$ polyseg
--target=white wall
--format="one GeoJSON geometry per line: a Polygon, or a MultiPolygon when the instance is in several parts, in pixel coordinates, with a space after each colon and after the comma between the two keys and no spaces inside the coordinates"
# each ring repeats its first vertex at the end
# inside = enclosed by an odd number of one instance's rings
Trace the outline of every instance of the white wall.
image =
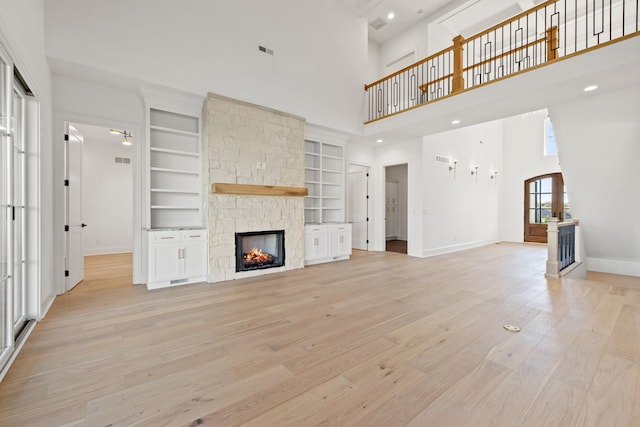
{"type": "Polygon", "coordinates": [[[32,115],[39,114],[40,128],[36,130],[33,141],[27,148],[29,153],[27,171],[28,222],[27,271],[29,284],[29,314],[39,318],[44,315],[55,298],[57,278],[54,274],[53,208],[54,204],[53,191],[52,166],[50,160],[52,156],[51,131],[52,122],[51,97],[51,82],[49,68],[46,61],[44,41],[44,0],[21,1],[7,0],[0,0],[0,41],[8,51],[35,94],[35,101],[39,104],[39,108],[30,108],[32,115]]]}
{"type": "Polygon", "coordinates": [[[126,146],[106,140],[91,139],[85,137],[83,145],[83,167],[82,182],[83,220],[88,225],[83,231],[83,245],[84,255],[92,255],[129,252],[133,250],[132,232],[133,228],[133,171],[132,164],[116,163],[115,157],[133,159],[133,150],[131,146],[126,146]]]}
{"type": "Polygon", "coordinates": [[[367,84],[372,83],[383,77],[384,77],[384,70],[381,62],[380,55],[380,46],[375,42],[370,40],[368,43],[368,65],[367,84]]]}
{"type": "Polygon", "coordinates": [[[452,39],[458,35],[444,25],[437,22],[433,22],[428,25],[427,35],[428,47],[428,55],[430,55],[452,46],[453,44],[452,39]]]}
{"type": "Polygon", "coordinates": [[[386,65],[398,59],[411,51],[415,51],[416,55],[414,62],[428,56],[427,49],[427,25],[425,21],[421,21],[404,32],[386,42],[380,46],[380,53],[381,67],[384,73],[387,74],[386,65]]]}
{"type": "MultiPolygon", "coordinates": [[[[500,188],[500,241],[524,242],[524,183],[527,179],[541,175],[551,173],[561,172],[557,154],[553,156],[544,156],[544,122],[548,115],[547,109],[509,118],[503,119],[504,131],[503,165],[498,173],[498,181],[500,188]]],[[[571,187],[568,193],[570,201],[572,197],[571,187]]]]}
{"type": "Polygon", "coordinates": [[[603,94],[586,92],[581,100],[549,106],[566,185],[569,190],[573,216],[581,220],[581,230],[586,252],[588,269],[619,274],[640,276],[640,181],[640,169],[637,164],[640,157],[640,102],[640,85],[620,91],[603,94]]]}
{"type": "Polygon", "coordinates": [[[495,121],[424,137],[423,150],[424,173],[418,189],[423,200],[424,218],[424,257],[482,245],[498,241],[499,237],[498,227],[499,193],[500,182],[490,179],[490,171],[502,169],[503,130],[501,121],[495,121]],[[434,155],[441,155],[457,160],[455,173],[446,165],[435,162],[434,155]],[[470,171],[478,164],[477,179],[470,171]]]}
{"type": "Polygon", "coordinates": [[[201,95],[212,92],[305,117],[310,122],[340,130],[353,131],[361,125],[360,110],[365,94],[362,87],[367,78],[367,23],[365,18],[356,17],[338,1],[294,0],[274,0],[267,2],[260,0],[207,2],[199,0],[156,0],[89,2],[85,0],[58,0],[46,3],[47,23],[47,54],[57,59],[119,74],[201,95]],[[273,56],[258,51],[259,44],[273,50],[273,56]]]}

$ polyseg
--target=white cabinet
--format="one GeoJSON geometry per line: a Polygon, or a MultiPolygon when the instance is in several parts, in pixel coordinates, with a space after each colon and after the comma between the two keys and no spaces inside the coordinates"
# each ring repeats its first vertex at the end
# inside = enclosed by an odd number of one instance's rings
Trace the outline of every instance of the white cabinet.
{"type": "Polygon", "coordinates": [[[345,222],[345,164],[343,147],[331,144],[306,140],[305,145],[305,184],[309,191],[309,195],[305,199],[305,224],[317,224],[331,222],[345,222]]]}
{"type": "Polygon", "coordinates": [[[312,226],[305,226],[305,261],[313,261],[325,259],[328,257],[329,251],[329,241],[326,226],[322,225],[312,226]]]}
{"type": "Polygon", "coordinates": [[[155,289],[197,282],[207,281],[208,261],[207,231],[203,229],[195,230],[180,230],[148,231],[148,274],[147,289],[155,289]]]}
{"type": "Polygon", "coordinates": [[[351,235],[352,231],[351,224],[322,224],[318,225],[305,225],[305,264],[308,265],[334,261],[348,259],[351,253],[351,235]]]}
{"type": "Polygon", "coordinates": [[[337,257],[350,256],[352,251],[351,238],[352,229],[351,224],[329,224],[330,244],[330,252],[332,256],[337,257]]]}

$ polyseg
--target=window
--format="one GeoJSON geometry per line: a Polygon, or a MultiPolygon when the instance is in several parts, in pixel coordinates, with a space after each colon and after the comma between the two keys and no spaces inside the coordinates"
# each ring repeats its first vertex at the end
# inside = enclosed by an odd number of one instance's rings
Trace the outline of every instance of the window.
{"type": "Polygon", "coordinates": [[[551,118],[547,117],[544,122],[544,155],[547,156],[558,155],[557,146],[555,141],[555,137],[552,124],[550,119],[551,118]]]}

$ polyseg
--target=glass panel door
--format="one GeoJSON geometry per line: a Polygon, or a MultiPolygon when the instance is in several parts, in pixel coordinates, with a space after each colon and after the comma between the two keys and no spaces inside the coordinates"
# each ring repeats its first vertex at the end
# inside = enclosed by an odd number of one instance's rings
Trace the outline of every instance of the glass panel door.
{"type": "Polygon", "coordinates": [[[547,224],[550,218],[555,217],[561,222],[566,218],[570,218],[570,212],[562,175],[560,172],[531,178],[525,181],[525,208],[524,241],[531,242],[547,243],[547,224]]]}
{"type": "Polygon", "coordinates": [[[25,277],[26,257],[24,245],[25,237],[24,227],[25,223],[25,196],[24,192],[25,184],[25,119],[25,101],[24,94],[17,86],[13,92],[11,145],[12,149],[11,156],[12,168],[11,172],[12,188],[12,203],[11,214],[13,247],[12,248],[12,264],[11,281],[13,293],[13,317],[14,335],[18,333],[26,321],[26,288],[25,277]]]}
{"type": "Polygon", "coordinates": [[[0,369],[5,365],[12,352],[14,339],[13,335],[12,308],[12,292],[10,280],[11,251],[12,241],[10,221],[11,221],[11,196],[10,192],[11,184],[11,153],[9,127],[11,93],[10,88],[10,66],[0,50],[0,369]]]}

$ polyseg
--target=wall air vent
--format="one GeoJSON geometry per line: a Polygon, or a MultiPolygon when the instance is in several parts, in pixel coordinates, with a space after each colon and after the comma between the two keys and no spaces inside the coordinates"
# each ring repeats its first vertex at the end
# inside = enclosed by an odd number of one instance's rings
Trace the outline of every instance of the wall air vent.
{"type": "Polygon", "coordinates": [[[387,24],[387,22],[381,18],[378,18],[368,24],[376,30],[378,30],[383,27],[387,24]]]}
{"type": "Polygon", "coordinates": [[[435,162],[438,163],[448,165],[452,162],[451,161],[449,157],[440,155],[435,155],[434,158],[435,162]]]}
{"type": "Polygon", "coordinates": [[[119,157],[115,157],[115,163],[120,164],[129,164],[131,163],[131,159],[129,158],[119,157]]]}
{"type": "Polygon", "coordinates": [[[261,45],[259,45],[258,48],[259,51],[273,56],[274,53],[272,49],[267,48],[261,45]]]}

